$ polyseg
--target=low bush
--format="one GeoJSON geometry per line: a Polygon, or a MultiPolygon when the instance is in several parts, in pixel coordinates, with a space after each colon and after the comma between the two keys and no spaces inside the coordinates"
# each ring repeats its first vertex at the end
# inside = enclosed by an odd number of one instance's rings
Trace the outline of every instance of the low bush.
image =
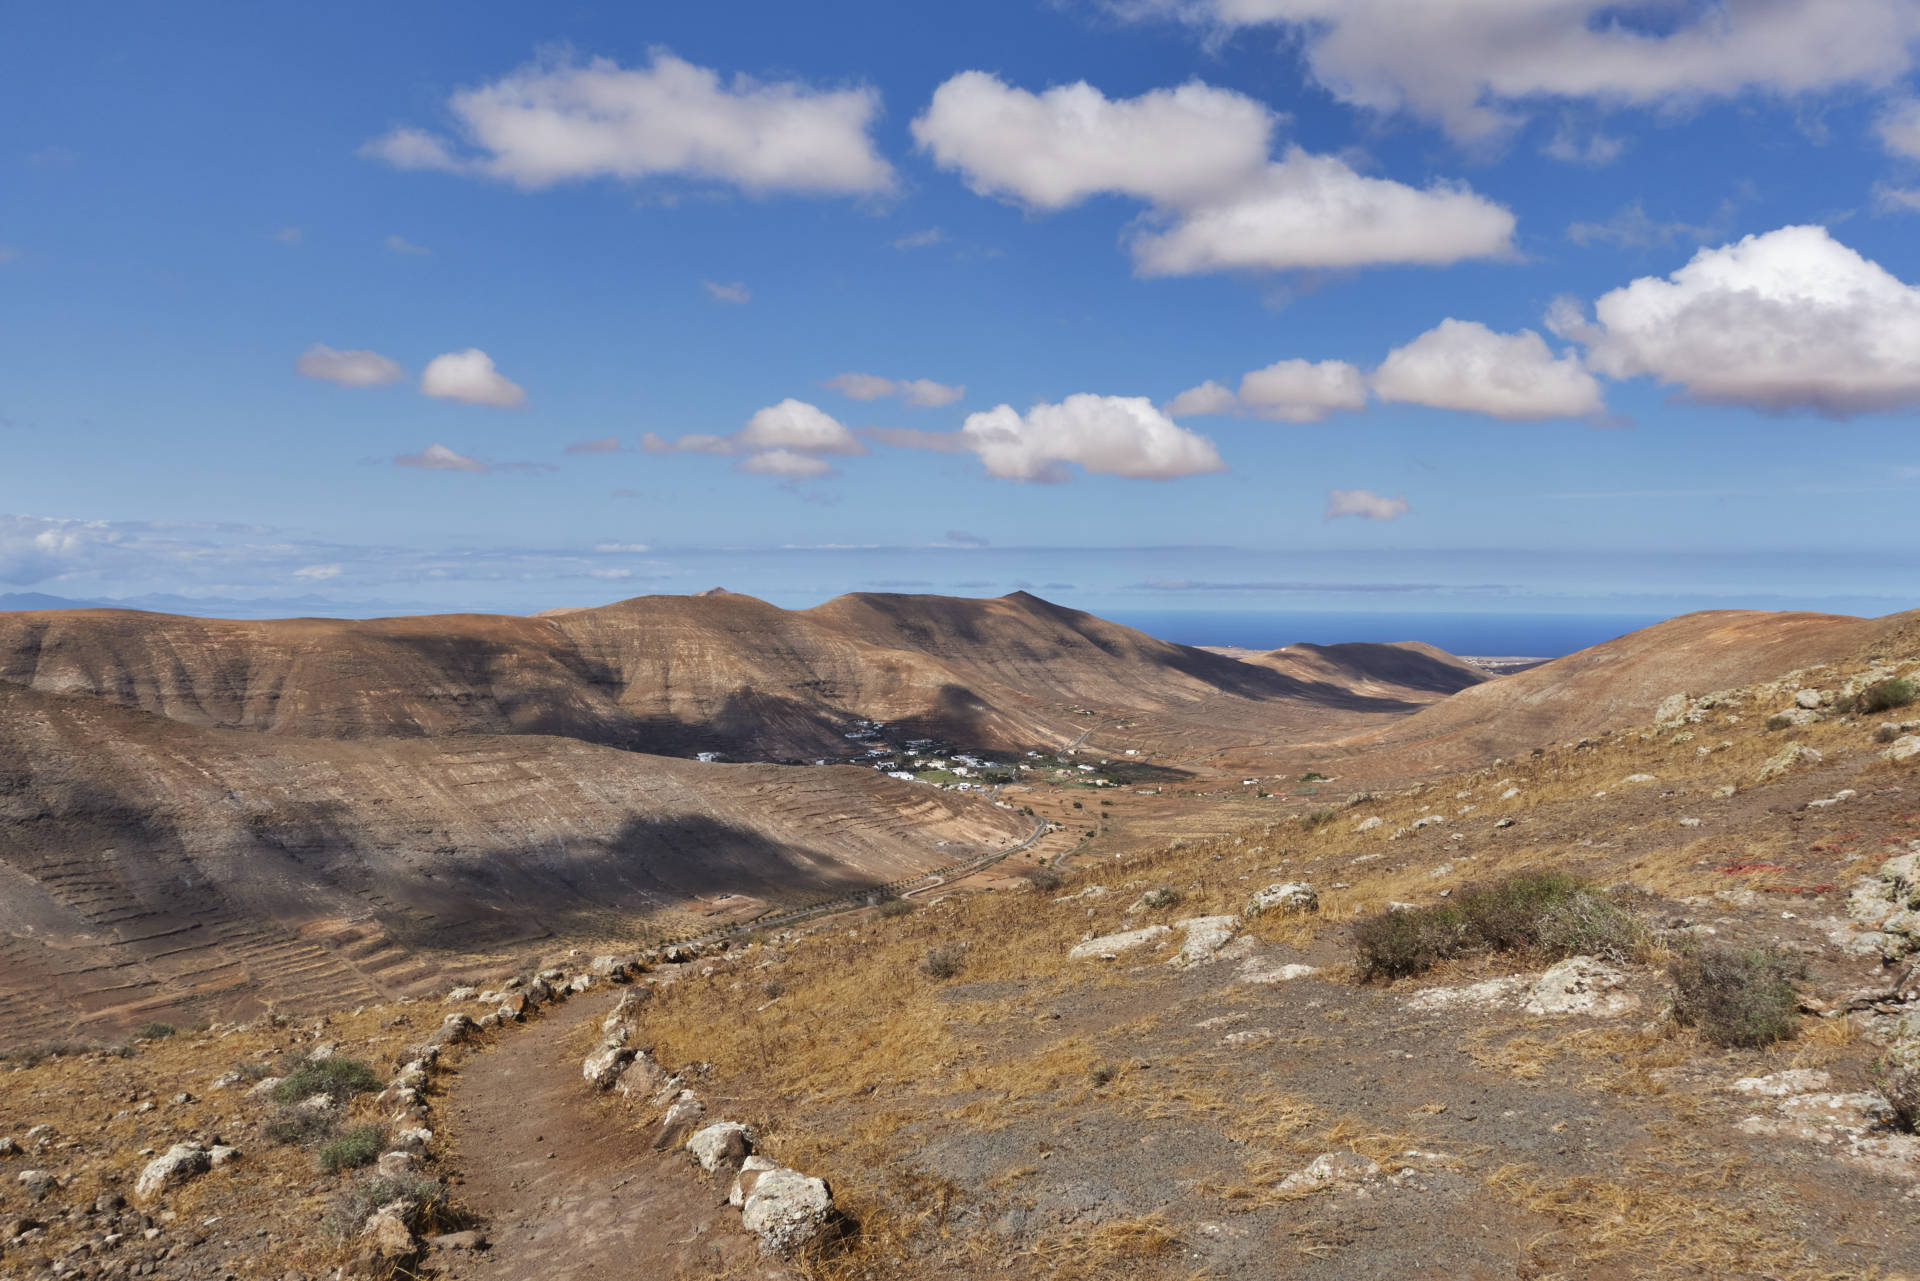
{"type": "Polygon", "coordinates": [[[1766,730],[1775,731],[1791,728],[1795,723],[1792,717],[1782,712],[1769,717],[1765,723],[1766,730]]]}
{"type": "Polygon", "coordinates": [[[876,910],[876,916],[890,919],[905,916],[915,911],[915,904],[905,898],[889,898],[881,903],[876,910]]]}
{"type": "Polygon", "coordinates": [[[272,1066],[266,1062],[254,1061],[244,1061],[235,1066],[234,1071],[245,1080],[255,1082],[262,1080],[272,1075],[272,1066]]]}
{"type": "Polygon", "coordinates": [[[1772,948],[1743,948],[1713,943],[1684,952],[1669,963],[1669,974],[1675,985],[1673,1013],[1680,1025],[1696,1027],[1714,1044],[1725,1047],[1757,1047],[1792,1038],[1797,1029],[1799,999],[1794,983],[1805,971],[1798,957],[1772,948]]]}
{"type": "Polygon", "coordinates": [[[337,1105],[344,1103],[356,1095],[381,1089],[381,1081],[370,1065],[355,1059],[334,1057],[316,1062],[304,1062],[292,1069],[275,1090],[275,1097],[282,1103],[296,1103],[316,1095],[325,1094],[337,1105]]]}
{"type": "Polygon", "coordinates": [[[1355,923],[1351,936],[1361,982],[1377,977],[1393,979],[1423,972],[1442,960],[1478,952],[1527,952],[1553,959],[1585,954],[1623,963],[1639,954],[1646,937],[1645,925],[1591,884],[1572,875],[1547,872],[1518,875],[1498,882],[1464,887],[1448,900],[1431,907],[1379,913],[1355,923]]]}
{"type": "Polygon", "coordinates": [[[1143,906],[1150,909],[1162,909],[1174,907],[1180,904],[1182,897],[1179,891],[1165,884],[1154,886],[1143,893],[1140,900],[1143,906]]]}
{"type": "Polygon", "coordinates": [[[939,980],[946,980],[957,976],[963,971],[965,964],[965,949],[956,945],[944,945],[931,949],[922,960],[921,969],[929,977],[939,980]]]}
{"type": "Polygon", "coordinates": [[[320,1147],[317,1158],[320,1169],[326,1173],[337,1173],[343,1170],[360,1168],[375,1163],[384,1149],[386,1135],[384,1128],[375,1124],[351,1128],[320,1147]]]}
{"type": "Polygon", "coordinates": [[[176,1027],[168,1022],[154,1021],[142,1025],[135,1033],[136,1040],[163,1040],[176,1035],[176,1027]]]}
{"type": "Polygon", "coordinates": [[[263,1125],[263,1132],[268,1140],[277,1144],[296,1146],[326,1139],[336,1131],[339,1117],[330,1110],[282,1106],[277,1109],[263,1125]]]}
{"type": "Polygon", "coordinates": [[[1873,738],[1876,743],[1887,744],[1896,741],[1900,736],[1901,732],[1898,726],[1890,723],[1884,723],[1876,728],[1873,738]]]}
{"type": "Polygon", "coordinates": [[[1094,1087],[1103,1087],[1109,1084],[1119,1076],[1119,1069],[1111,1064],[1100,1064],[1089,1071],[1089,1078],[1094,1087]]]}
{"type": "Polygon", "coordinates": [[[453,1226],[447,1205],[445,1185],[435,1180],[415,1175],[395,1177],[371,1177],[356,1182],[339,1197],[326,1217],[326,1225],[338,1240],[347,1240],[357,1235],[370,1217],[378,1210],[397,1201],[408,1201],[414,1208],[408,1227],[416,1232],[427,1233],[453,1226]]]}
{"type": "Polygon", "coordinates": [[[1861,714],[1873,714],[1908,705],[1915,700],[1917,692],[1914,680],[1903,678],[1894,678],[1878,682],[1864,689],[1856,698],[1853,710],[1861,714]]]}
{"type": "Polygon", "coordinates": [[[1869,1084],[1885,1103],[1889,1112],[1889,1124],[1900,1132],[1910,1134],[1920,1131],[1920,1064],[1882,1059],[1874,1062],[1869,1075],[1869,1084]]]}
{"type": "Polygon", "coordinates": [[[1301,816],[1300,825],[1305,831],[1313,831],[1333,821],[1338,815],[1337,811],[1330,808],[1315,810],[1301,816]]]}
{"type": "Polygon", "coordinates": [[[1039,866],[1027,872],[1025,878],[1034,890],[1048,892],[1060,889],[1065,884],[1065,878],[1059,871],[1047,866],[1039,866]]]}

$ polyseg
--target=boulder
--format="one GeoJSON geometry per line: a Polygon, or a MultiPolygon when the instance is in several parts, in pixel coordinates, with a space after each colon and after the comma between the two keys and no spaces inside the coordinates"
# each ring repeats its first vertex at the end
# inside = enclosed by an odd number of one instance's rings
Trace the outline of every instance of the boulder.
{"type": "Polygon", "coordinates": [[[208,1150],[210,1168],[219,1169],[241,1161],[243,1154],[237,1147],[216,1144],[208,1150]]]}
{"type": "Polygon", "coordinates": [[[659,1089],[666,1075],[649,1050],[640,1049],[635,1051],[633,1060],[619,1078],[616,1088],[622,1096],[629,1099],[649,1096],[659,1089]]]}
{"type": "Polygon", "coordinates": [[[1905,764],[1920,761],[1920,735],[1905,735],[1897,740],[1881,754],[1884,759],[1896,764],[1905,764]]]}
{"type": "Polygon", "coordinates": [[[1800,689],[1795,696],[1795,703],[1799,708],[1812,710],[1817,709],[1822,705],[1821,693],[1815,689],[1800,689]]]}
{"type": "Polygon", "coordinates": [[[686,1148],[705,1172],[714,1173],[741,1162],[753,1152],[756,1137],[750,1128],[738,1122],[722,1121],[707,1125],[696,1131],[687,1139],[686,1148]]]}
{"type": "Polygon", "coordinates": [[[469,986],[460,986],[449,991],[443,1001],[444,1004],[462,1003],[474,1000],[478,997],[479,993],[477,988],[469,986]]]}
{"type": "Polygon", "coordinates": [[[389,1263],[409,1259],[418,1253],[419,1245],[410,1228],[409,1221],[416,1212],[411,1202],[397,1201],[381,1208],[368,1218],[359,1235],[365,1247],[378,1259],[389,1263]]]}
{"type": "Polygon", "coordinates": [[[171,1188],[187,1182],[212,1168],[210,1153],[198,1143],[176,1144],[164,1154],[155,1158],[144,1167],[135,1184],[133,1198],[137,1204],[149,1204],[171,1188]]]}
{"type": "Polygon", "coordinates": [[[1154,945],[1172,932],[1168,926],[1154,925],[1138,929],[1099,937],[1079,943],[1069,950],[1067,959],[1113,959],[1120,953],[1154,945]]]}
{"type": "Polygon", "coordinates": [[[584,1060],[582,1072],[584,1078],[600,1090],[611,1089],[636,1058],[636,1052],[616,1044],[602,1044],[584,1060]]]}
{"type": "Polygon", "coordinates": [[[394,1136],[393,1141],[396,1150],[419,1154],[424,1153],[433,1138],[433,1132],[429,1129],[422,1127],[400,1129],[394,1136]]]}
{"type": "Polygon", "coordinates": [[[1525,1012],[1538,1016],[1588,1015],[1594,1017],[1613,1017],[1635,1008],[1639,1001],[1632,995],[1621,990],[1626,978],[1619,970],[1592,957],[1574,956],[1551,967],[1531,986],[1524,1003],[1525,1012]]]}
{"type": "Polygon", "coordinates": [[[595,957],[590,966],[590,973],[613,983],[627,983],[638,966],[633,957],[618,957],[610,955],[595,957]]]}
{"type": "Polygon", "coordinates": [[[705,1108],[693,1091],[682,1089],[667,1109],[653,1139],[652,1146],[656,1151],[669,1151],[680,1146],[705,1114],[705,1108]]]}
{"type": "Polygon", "coordinates": [[[1356,824],[1352,830],[1356,833],[1364,833],[1372,831],[1383,825],[1383,819],[1378,816],[1371,816],[1356,824]]]}
{"type": "Polygon", "coordinates": [[[1250,897],[1245,912],[1247,917],[1257,917],[1268,912],[1297,913],[1316,912],[1319,906],[1317,894],[1312,885],[1306,882],[1289,882],[1270,885],[1256,892],[1250,897]]]}
{"type": "Polygon", "coordinates": [[[21,1171],[16,1180],[21,1186],[30,1200],[38,1201],[44,1198],[55,1184],[54,1176],[48,1171],[37,1169],[21,1171]]]}
{"type": "Polygon", "coordinates": [[[1175,926],[1185,931],[1184,943],[1172,963],[1180,965],[1191,965],[1214,960],[1219,949],[1231,940],[1240,923],[1237,917],[1218,915],[1188,918],[1175,922],[1175,926]]]}
{"type": "Polygon", "coordinates": [[[809,1177],[793,1170],[778,1168],[760,1173],[742,1202],[742,1224],[760,1239],[763,1249],[772,1253],[787,1253],[807,1244],[825,1231],[832,1219],[833,1203],[830,1189],[824,1180],[809,1177]]]}
{"type": "Polygon", "coordinates": [[[1759,782],[1764,783],[1780,777],[1803,765],[1818,764],[1823,758],[1820,752],[1797,742],[1793,742],[1786,745],[1762,765],[1757,776],[1759,782]]]}
{"type": "Polygon", "coordinates": [[[380,1177],[390,1179],[399,1179],[412,1173],[416,1165],[416,1159],[413,1153],[397,1150],[383,1153],[376,1162],[376,1170],[380,1177]]]}
{"type": "Polygon", "coordinates": [[[258,1081],[246,1091],[245,1097],[251,1099],[264,1099],[273,1095],[285,1078],[275,1076],[268,1076],[258,1081]]]}
{"type": "Polygon", "coordinates": [[[1689,696],[1684,693],[1675,693],[1664,698],[1656,709],[1655,720],[1656,725],[1666,727],[1677,725],[1685,722],[1690,705],[1689,696]]]}
{"type": "Polygon", "coordinates": [[[763,1173],[780,1168],[777,1163],[766,1157],[757,1154],[746,1156],[733,1182],[728,1197],[729,1205],[741,1207],[763,1173]]]}

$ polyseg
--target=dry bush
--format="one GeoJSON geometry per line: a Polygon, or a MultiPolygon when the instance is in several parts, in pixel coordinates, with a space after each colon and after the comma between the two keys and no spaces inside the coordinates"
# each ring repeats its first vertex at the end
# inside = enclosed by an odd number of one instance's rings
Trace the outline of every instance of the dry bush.
{"type": "Polygon", "coordinates": [[[1910,1134],[1920,1131],[1920,1064],[1883,1059],[1875,1062],[1870,1070],[1869,1083],[1874,1092],[1885,1102],[1889,1110],[1889,1123],[1899,1132],[1910,1134]]]}
{"type": "Polygon", "coordinates": [[[386,1135],[384,1127],[377,1125],[366,1125],[352,1128],[323,1145],[317,1154],[319,1169],[328,1174],[364,1167],[375,1162],[384,1150],[386,1135]]]}
{"type": "Polygon", "coordinates": [[[1586,954],[1624,962],[1638,954],[1647,935],[1644,926],[1585,880],[1558,872],[1523,873],[1489,884],[1465,887],[1449,900],[1430,907],[1378,913],[1355,924],[1351,933],[1359,979],[1396,978],[1424,972],[1440,961],[1477,952],[1528,952],[1554,958],[1586,954]]]}
{"type": "Polygon", "coordinates": [[[1720,944],[1708,944],[1675,957],[1667,968],[1676,988],[1673,1010],[1678,1023],[1698,1028],[1712,1043],[1726,1047],[1758,1047],[1791,1038],[1797,1030],[1799,1000],[1794,981],[1804,975],[1804,964],[1793,955],[1769,948],[1741,948],[1720,944]]]}
{"type": "Polygon", "coordinates": [[[942,945],[929,950],[922,960],[920,968],[924,974],[937,980],[947,980],[958,976],[966,967],[966,949],[956,945],[942,945]]]}
{"type": "Polygon", "coordinates": [[[1032,889],[1043,892],[1051,892],[1061,888],[1065,880],[1062,874],[1054,868],[1043,865],[1030,870],[1025,877],[1032,889]]]}
{"type": "Polygon", "coordinates": [[[294,1104],[313,1096],[324,1094],[336,1105],[344,1103],[356,1095],[377,1090],[381,1087],[381,1079],[366,1062],[334,1056],[318,1062],[305,1062],[294,1068],[275,1089],[274,1096],[283,1103],[294,1104]]]}

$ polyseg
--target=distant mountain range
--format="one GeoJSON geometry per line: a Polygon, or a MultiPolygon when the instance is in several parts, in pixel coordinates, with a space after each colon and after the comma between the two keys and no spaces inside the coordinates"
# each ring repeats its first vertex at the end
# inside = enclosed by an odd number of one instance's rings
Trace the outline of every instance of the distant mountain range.
{"type": "Polygon", "coordinates": [[[387,601],[342,602],[311,595],[299,597],[245,599],[217,597],[194,598],[173,594],[151,594],[128,598],[96,600],[60,597],[31,591],[27,593],[0,593],[0,613],[34,611],[88,609],[118,609],[212,618],[261,619],[295,617],[360,618],[418,612],[409,606],[387,601]]]}

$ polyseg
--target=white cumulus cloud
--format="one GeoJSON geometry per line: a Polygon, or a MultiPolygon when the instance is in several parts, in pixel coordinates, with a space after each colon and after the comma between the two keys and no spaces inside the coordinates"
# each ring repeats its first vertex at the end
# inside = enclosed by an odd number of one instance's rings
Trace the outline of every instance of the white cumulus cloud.
{"type": "Polygon", "coordinates": [[[1147,399],[1077,393],[1059,403],[1036,405],[1024,415],[1005,405],[967,417],[959,433],[962,443],[980,458],[990,475],[1014,480],[1056,482],[1067,479],[1069,463],[1095,474],[1162,480],[1225,470],[1213,442],[1178,426],[1147,399]]]}
{"type": "Polygon", "coordinates": [[[757,411],[733,440],[744,450],[791,450],[799,453],[853,455],[867,453],[867,447],[841,423],[815,406],[791,397],[757,411]]]}
{"type": "Polygon", "coordinates": [[[1244,375],[1237,393],[1212,379],[1182,393],[1165,406],[1165,411],[1172,416],[1234,414],[1302,424],[1321,421],[1332,412],[1362,410],[1367,404],[1366,382],[1359,368],[1338,359],[1315,362],[1290,358],[1244,375]]]}
{"type": "Polygon", "coordinates": [[[373,387],[394,383],[403,377],[402,366],[389,358],[369,350],[339,350],[315,342],[295,360],[295,372],[301,376],[323,380],[347,387],[373,387]]]}
{"type": "Polygon", "coordinates": [[[1339,490],[1329,490],[1327,509],[1323,518],[1328,521],[1344,517],[1352,517],[1376,521],[1393,521],[1408,513],[1410,506],[1405,496],[1385,497],[1366,489],[1339,490]]]}
{"type": "Polygon", "coordinates": [[[1278,161],[1270,155],[1276,115],[1246,95],[1197,83],[1114,101],[1084,82],[1033,93],[974,70],[944,82],[912,128],[919,145],[942,167],[957,171],[972,190],[1040,211],[1058,210],[1103,193],[1130,197],[1150,205],[1147,227],[1131,241],[1136,267],[1143,275],[1179,275],[1218,271],[1354,267],[1381,263],[1446,264],[1469,258],[1510,256],[1513,214],[1460,184],[1440,182],[1424,188],[1361,174],[1344,160],[1289,147],[1278,161]]]}
{"type": "Polygon", "coordinates": [[[1920,287],[1908,284],[1838,241],[1822,226],[1791,226],[1700,252],[1667,278],[1644,277],[1598,298],[1590,323],[1575,305],[1557,305],[1549,324],[1586,345],[1589,365],[1612,378],[1646,376],[1681,388],[1694,401],[1742,405],[1769,411],[1809,409],[1837,417],[1920,404],[1920,287]]]}
{"type": "Polygon", "coordinates": [[[1393,350],[1372,377],[1372,389],[1383,400],[1487,414],[1513,422],[1596,415],[1605,408],[1600,386],[1573,351],[1556,357],[1539,334],[1531,330],[1503,335],[1478,322],[1449,319],[1405,345],[1393,350]]]}
{"type": "Polygon", "coordinates": [[[1732,0],[1713,4],[1651,0],[1429,0],[1137,0],[1119,7],[1132,12],[1175,13],[1229,26],[1273,25],[1298,39],[1313,78],[1347,104],[1383,111],[1406,111],[1437,122],[1458,139],[1482,139],[1508,132],[1522,118],[1518,104],[1542,98],[1576,99],[1607,105],[1662,105],[1761,91],[1789,95],[1856,85],[1886,85],[1911,68],[1920,31],[1920,5],[1911,0],[1732,0]]]}
{"type": "Polygon", "coordinates": [[[526,396],[522,388],[498,372],[493,361],[484,351],[471,348],[463,351],[443,354],[430,361],[422,373],[419,389],[429,397],[502,408],[519,408],[525,404],[526,396]]]}
{"type": "Polygon", "coordinates": [[[477,174],[535,190],[563,182],[603,177],[631,181],[670,176],[729,183],[752,193],[878,194],[895,187],[893,170],[874,148],[869,130],[881,112],[880,95],[870,87],[822,89],[794,81],[762,82],[743,74],[727,78],[655,48],[644,66],[624,67],[609,59],[551,59],[528,65],[490,84],[454,93],[447,104],[460,136],[458,143],[411,126],[396,129],[366,146],[363,152],[402,169],[436,169],[477,174]]]}
{"type": "Polygon", "coordinates": [[[896,395],[906,403],[918,407],[935,408],[954,403],[965,395],[965,386],[942,384],[929,379],[895,380],[865,373],[848,372],[825,381],[824,386],[856,401],[870,402],[896,395]]]}

